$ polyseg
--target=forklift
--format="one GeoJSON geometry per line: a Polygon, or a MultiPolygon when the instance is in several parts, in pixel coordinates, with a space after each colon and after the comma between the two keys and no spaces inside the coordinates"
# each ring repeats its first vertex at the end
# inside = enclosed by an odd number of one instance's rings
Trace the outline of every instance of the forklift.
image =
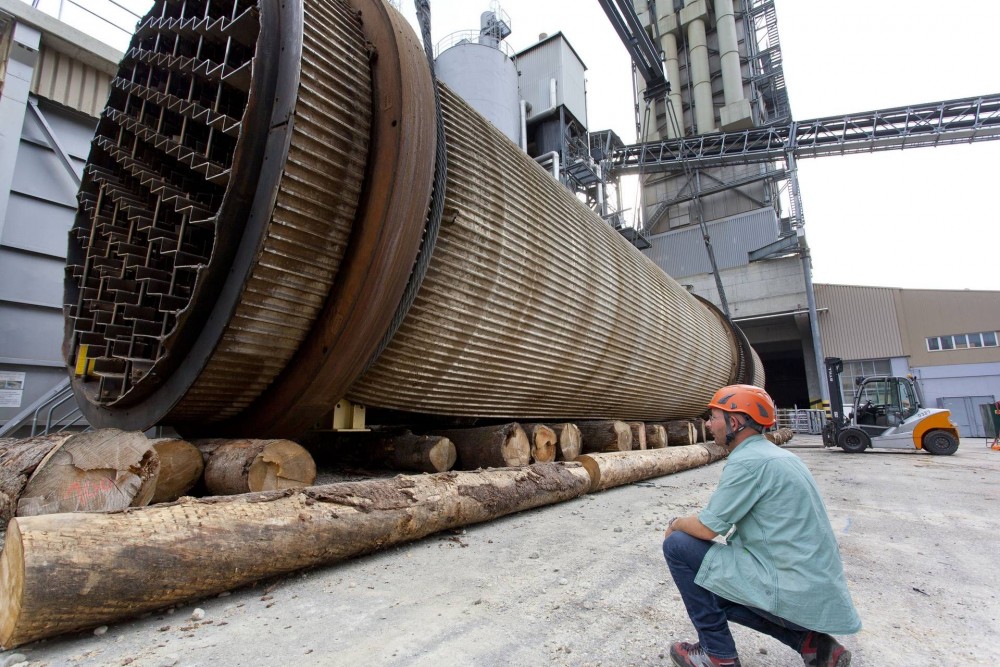
{"type": "Polygon", "coordinates": [[[840,377],[843,370],[843,362],[841,358],[827,357],[825,363],[831,401],[832,418],[823,428],[823,443],[825,447],[839,447],[849,453],[861,453],[870,448],[910,450],[925,450],[934,455],[952,455],[959,447],[959,431],[950,418],[950,411],[945,409],[921,408],[913,381],[909,377],[877,376],[859,378],[851,416],[845,415],[841,389],[840,377]]]}

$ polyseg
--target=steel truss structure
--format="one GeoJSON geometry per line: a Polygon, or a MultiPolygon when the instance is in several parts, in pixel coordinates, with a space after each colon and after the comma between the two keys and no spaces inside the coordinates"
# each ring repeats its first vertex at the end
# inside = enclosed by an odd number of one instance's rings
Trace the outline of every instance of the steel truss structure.
{"type": "Polygon", "coordinates": [[[615,175],[683,171],[687,162],[688,168],[702,168],[736,164],[766,163],[792,156],[803,158],[977,142],[1000,139],[1000,93],[983,96],[906,106],[764,127],[734,132],[725,132],[630,145],[613,152],[609,164],[615,175]]]}

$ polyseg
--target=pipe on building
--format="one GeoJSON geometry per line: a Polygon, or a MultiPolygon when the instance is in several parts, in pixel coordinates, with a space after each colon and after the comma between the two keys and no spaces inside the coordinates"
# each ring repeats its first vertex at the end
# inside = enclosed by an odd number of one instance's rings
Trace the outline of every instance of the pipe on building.
{"type": "Polygon", "coordinates": [[[667,103],[672,107],[672,115],[668,109],[667,122],[668,138],[681,138],[684,134],[684,117],[681,90],[678,49],[676,35],[672,32],[668,32],[662,35],[661,44],[664,54],[667,79],[672,89],[667,97],[667,103]]]}
{"type": "Polygon", "coordinates": [[[758,359],[733,324],[716,309],[688,293],[444,85],[439,86],[447,157],[444,214],[434,247],[421,252],[433,184],[436,132],[433,83],[425,53],[404,19],[381,0],[265,0],[241,13],[212,2],[205,17],[181,0],[163,0],[143,22],[122,64],[88,161],[68,258],[64,355],[78,402],[92,425],[136,429],[167,423],[188,434],[291,436],[312,428],[343,396],[368,406],[430,414],[527,419],[666,419],[696,416],[719,386],[736,382],[763,383],[758,359]],[[175,43],[146,37],[174,32],[180,41],[210,31],[248,60],[222,65],[144,51],[175,43]],[[202,85],[226,90],[226,104],[215,110],[144,85],[134,73],[158,67],[157,77],[203,71],[202,85]],[[187,145],[199,139],[198,122],[218,130],[217,145],[207,160],[187,145]],[[129,110],[162,105],[187,119],[183,127],[156,125],[160,113],[129,114],[129,110]],[[411,304],[401,308],[417,257],[430,258],[411,304]],[[322,64],[333,54],[341,65],[333,76],[322,64]]]}
{"type": "Polygon", "coordinates": [[[527,153],[528,136],[527,135],[527,123],[528,105],[527,101],[522,99],[520,102],[520,146],[523,152],[527,153]]]}
{"type": "Polygon", "coordinates": [[[551,151],[533,159],[544,167],[547,162],[549,165],[549,170],[555,180],[559,182],[560,176],[560,155],[558,151],[551,151]]]}
{"type": "Polygon", "coordinates": [[[700,134],[716,132],[715,118],[705,23],[700,17],[691,21],[687,26],[691,71],[691,77],[694,100],[694,112],[696,132],[700,134]]]}
{"type": "Polygon", "coordinates": [[[726,105],[741,101],[744,96],[734,10],[733,0],[715,0],[715,6],[724,96],[726,105]]]}

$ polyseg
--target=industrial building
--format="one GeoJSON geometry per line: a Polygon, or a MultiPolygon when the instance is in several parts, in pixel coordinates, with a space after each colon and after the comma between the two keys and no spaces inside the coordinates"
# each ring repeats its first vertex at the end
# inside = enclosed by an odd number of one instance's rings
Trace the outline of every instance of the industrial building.
{"type": "MultiPolygon", "coordinates": [[[[661,5],[657,14],[647,2],[634,2],[634,12],[647,37],[660,49],[671,91],[645,100],[646,81],[636,73],[636,124],[644,149],[629,146],[613,131],[588,126],[584,62],[566,34],[555,33],[516,53],[507,44],[511,20],[499,11],[484,12],[479,29],[446,38],[437,47],[437,76],[691,293],[716,305],[738,324],[764,364],[768,389],[781,407],[821,407],[825,389],[820,368],[822,356],[841,356],[856,373],[889,371],[919,377],[927,405],[951,408],[971,434],[978,434],[981,406],[1000,395],[1000,358],[997,354],[997,295],[993,292],[938,295],[931,291],[813,285],[794,168],[797,157],[897,147],[910,128],[904,120],[893,138],[863,132],[846,141],[824,142],[826,123],[818,121],[792,143],[776,129],[793,118],[782,72],[776,15],[773,0],[691,1],[661,5]],[[643,217],[639,228],[624,225],[618,177],[637,174],[643,186],[643,217]],[[954,309],[948,330],[938,330],[919,315],[943,304],[954,309]],[[725,137],[753,138],[734,152],[725,137]],[[646,148],[660,146],[655,159],[646,148]]],[[[121,53],[17,0],[0,0],[4,81],[0,99],[0,368],[3,379],[0,425],[57,391],[65,378],[63,299],[66,234],[73,224],[80,177],[121,53]]],[[[72,394],[64,390],[55,400],[72,406],[72,394]]],[[[876,121],[854,118],[850,124],[867,128],[876,121]]],[[[820,119],[832,126],[844,119],[820,119]]]]}

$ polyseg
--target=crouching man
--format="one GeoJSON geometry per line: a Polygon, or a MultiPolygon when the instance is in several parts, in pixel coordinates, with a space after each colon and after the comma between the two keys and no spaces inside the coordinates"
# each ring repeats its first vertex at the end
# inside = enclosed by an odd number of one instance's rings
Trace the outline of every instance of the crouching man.
{"type": "Polygon", "coordinates": [[[862,626],[846,584],[839,550],[822,500],[811,473],[797,456],[772,444],[760,433],[775,423],[775,403],[763,389],[748,385],[731,385],[718,390],[710,403],[711,416],[707,426],[716,442],[730,452],[717,488],[701,513],[670,520],[663,545],[664,556],[699,638],[697,643],[678,642],[671,647],[671,658],[677,667],[717,667],[741,665],[728,623],[732,621],[776,638],[799,653],[807,667],[848,667],[851,653],[829,634],[856,633],[862,626]],[[725,535],[725,543],[711,541],[718,535],[725,535]]]}

